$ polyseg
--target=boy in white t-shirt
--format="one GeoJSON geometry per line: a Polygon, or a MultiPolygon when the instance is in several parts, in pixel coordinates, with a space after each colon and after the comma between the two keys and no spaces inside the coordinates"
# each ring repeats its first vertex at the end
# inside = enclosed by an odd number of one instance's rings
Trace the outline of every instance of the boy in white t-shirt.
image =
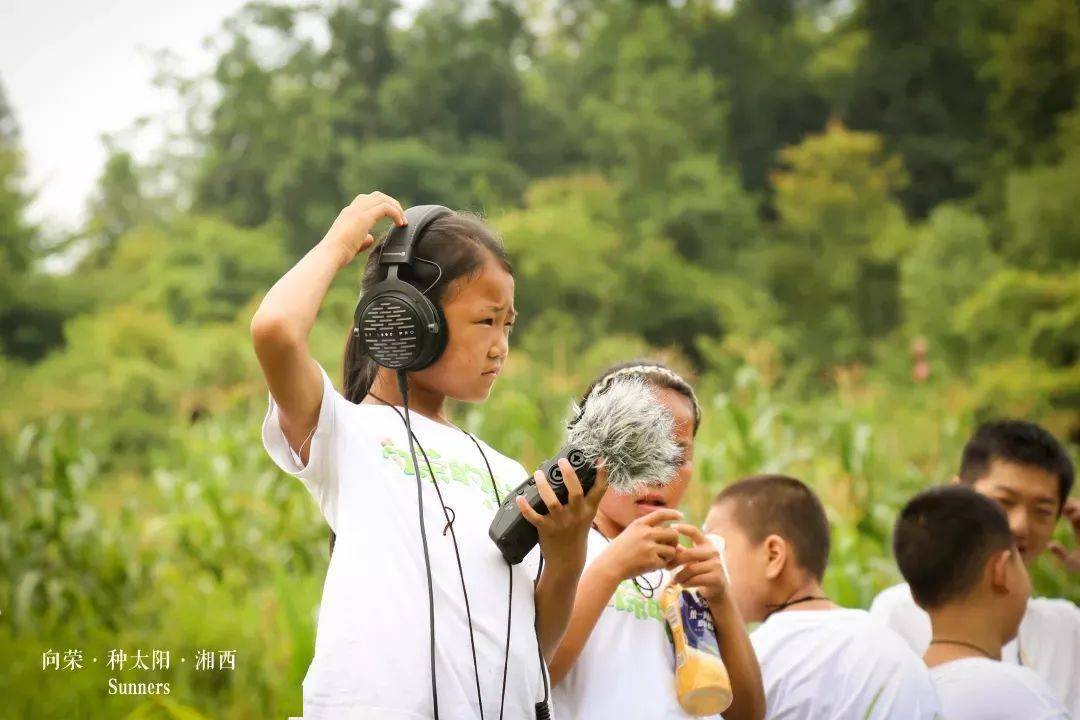
{"type": "Polygon", "coordinates": [[[916,496],[902,511],[895,527],[893,543],[895,557],[918,605],[929,613],[933,633],[925,657],[945,715],[952,720],[1060,720],[1070,718],[1067,711],[1044,681],[1029,668],[1001,662],[1002,647],[1016,635],[1028,601],[1031,583],[1004,514],[994,502],[964,486],[953,485],[931,489],[916,496]]]}
{"type": "MultiPolygon", "coordinates": [[[[1067,499],[1074,482],[1074,468],[1064,449],[1052,435],[1037,424],[1020,420],[994,420],[979,427],[965,446],[955,483],[964,484],[997,502],[1005,512],[1022,560],[1029,568],[1048,548],[1068,570],[1080,576],[1080,549],[1069,551],[1050,541],[1058,518],[1064,516],[1080,539],[1080,501],[1067,499]]],[[[1046,682],[1075,717],[1080,717],[1080,608],[1064,599],[1034,598],[1029,601],[1017,637],[1003,646],[1002,661],[1031,668],[1046,682]]],[[[926,651],[931,635],[930,618],[915,602],[906,583],[881,591],[870,607],[871,614],[901,635],[919,656],[926,651]]]]}
{"type": "Polygon", "coordinates": [[[938,702],[925,666],[895,633],[875,622],[865,611],[840,607],[828,599],[821,587],[830,550],[829,527],[822,505],[812,490],[799,480],[781,475],[763,475],[740,480],[719,493],[706,520],[707,531],[724,536],[732,593],[744,619],[762,623],[750,636],[759,660],[766,694],[766,718],[793,720],[867,720],[891,718],[929,720],[938,716],[938,702]]]}

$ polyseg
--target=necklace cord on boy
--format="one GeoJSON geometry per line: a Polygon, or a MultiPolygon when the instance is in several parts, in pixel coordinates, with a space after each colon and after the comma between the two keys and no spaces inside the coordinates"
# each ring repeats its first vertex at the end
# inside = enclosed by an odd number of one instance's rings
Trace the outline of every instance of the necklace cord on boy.
{"type": "Polygon", "coordinates": [[[766,621],[774,614],[782,611],[794,605],[815,600],[829,600],[824,596],[809,595],[794,599],[778,604],[768,604],[764,606],[767,608],[772,608],[766,615],[762,622],[766,621]]]}

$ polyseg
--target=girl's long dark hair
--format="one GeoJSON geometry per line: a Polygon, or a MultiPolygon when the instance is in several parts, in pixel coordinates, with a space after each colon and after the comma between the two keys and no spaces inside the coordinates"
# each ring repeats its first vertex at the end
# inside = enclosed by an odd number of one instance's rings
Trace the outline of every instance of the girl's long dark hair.
{"type": "MultiPolygon", "coordinates": [[[[425,293],[437,307],[442,307],[452,284],[457,280],[477,274],[489,257],[493,257],[501,267],[512,274],[512,267],[502,242],[478,216],[462,211],[436,219],[426,228],[415,246],[414,256],[438,264],[442,273],[435,278],[409,272],[410,268],[402,268],[399,276],[425,293]]],[[[376,378],[379,367],[371,357],[362,352],[359,342],[354,339],[350,327],[344,349],[342,388],[344,397],[351,402],[359,404],[368,394],[376,378]]],[[[368,254],[361,282],[361,294],[369,292],[372,287],[385,277],[379,266],[379,245],[368,254]]],[[[335,534],[330,532],[330,553],[334,552],[335,534]]],[[[415,266],[421,269],[433,267],[427,263],[415,262],[415,266]]]]}

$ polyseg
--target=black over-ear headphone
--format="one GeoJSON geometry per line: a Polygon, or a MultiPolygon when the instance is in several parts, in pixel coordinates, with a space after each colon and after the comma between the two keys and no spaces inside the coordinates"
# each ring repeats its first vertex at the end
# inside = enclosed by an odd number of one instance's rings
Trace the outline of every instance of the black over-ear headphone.
{"type": "Polygon", "coordinates": [[[439,357],[446,345],[448,333],[443,313],[424,293],[438,282],[443,270],[434,262],[412,255],[424,230],[438,218],[453,214],[448,208],[436,205],[421,205],[409,208],[405,213],[407,224],[403,227],[393,226],[380,248],[378,263],[384,279],[362,295],[355,310],[353,337],[359,340],[362,351],[381,366],[396,370],[417,371],[429,366],[439,357]],[[428,289],[421,290],[405,279],[417,281],[428,289]]]}

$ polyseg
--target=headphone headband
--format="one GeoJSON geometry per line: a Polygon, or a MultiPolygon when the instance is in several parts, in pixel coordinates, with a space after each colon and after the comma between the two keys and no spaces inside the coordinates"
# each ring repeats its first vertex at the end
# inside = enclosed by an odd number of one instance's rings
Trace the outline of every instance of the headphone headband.
{"type": "Polygon", "coordinates": [[[415,246],[426,227],[440,217],[452,214],[451,210],[443,206],[437,205],[420,205],[411,207],[404,212],[407,223],[404,227],[392,226],[381,246],[378,263],[382,266],[403,265],[411,264],[415,246]]]}

